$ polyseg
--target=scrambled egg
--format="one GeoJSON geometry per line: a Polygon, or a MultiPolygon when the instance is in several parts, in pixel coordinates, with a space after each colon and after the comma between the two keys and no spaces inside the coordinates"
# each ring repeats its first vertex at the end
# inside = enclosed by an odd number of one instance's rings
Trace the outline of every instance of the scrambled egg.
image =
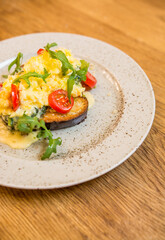
{"type": "MultiPolygon", "coordinates": [[[[48,106],[48,97],[50,93],[58,89],[62,89],[67,90],[67,81],[72,70],[68,70],[67,74],[63,77],[61,68],[62,64],[60,60],[52,59],[47,51],[44,51],[43,54],[37,55],[39,56],[32,57],[25,63],[23,68],[23,72],[15,75],[9,75],[3,84],[3,88],[0,92],[0,115],[9,115],[10,117],[21,116],[25,113],[25,114],[30,116],[34,113],[36,108],[40,109],[44,106],[48,106]],[[11,85],[14,80],[19,76],[26,73],[31,72],[36,72],[40,74],[44,74],[44,67],[50,74],[46,79],[47,84],[41,78],[31,77],[29,78],[30,82],[30,87],[28,88],[27,82],[22,79],[18,85],[20,105],[18,109],[14,112],[12,108],[11,91],[11,85]]],[[[75,69],[81,67],[81,62],[73,57],[70,51],[66,49],[57,49],[64,52],[69,61],[75,69]]],[[[85,89],[82,87],[81,83],[74,85],[72,92],[72,96],[75,97],[81,96],[85,89]]]]}

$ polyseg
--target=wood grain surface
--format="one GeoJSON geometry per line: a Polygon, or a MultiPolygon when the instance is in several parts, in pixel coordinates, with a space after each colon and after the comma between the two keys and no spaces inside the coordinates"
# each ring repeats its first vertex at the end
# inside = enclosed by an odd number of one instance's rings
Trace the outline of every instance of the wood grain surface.
{"type": "Polygon", "coordinates": [[[95,180],[76,186],[64,189],[39,191],[27,191],[0,187],[0,240],[20,239],[27,240],[31,239],[82,240],[104,239],[115,240],[152,240],[165,240],[165,153],[164,149],[165,123],[165,0],[84,0],[80,1],[68,0],[0,0],[0,40],[24,34],[40,32],[63,32],[76,33],[93,37],[114,45],[135,59],[144,70],[151,81],[155,92],[156,100],[156,114],[153,126],[147,138],[140,148],[125,162],[117,168],[103,176],[95,180]]]}

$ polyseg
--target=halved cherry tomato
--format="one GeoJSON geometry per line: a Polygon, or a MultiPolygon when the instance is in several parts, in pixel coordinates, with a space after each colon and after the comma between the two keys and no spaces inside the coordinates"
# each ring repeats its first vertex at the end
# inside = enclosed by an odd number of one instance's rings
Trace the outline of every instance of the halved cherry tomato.
{"type": "Polygon", "coordinates": [[[13,109],[15,112],[18,108],[20,104],[19,103],[19,94],[18,87],[16,85],[12,84],[11,85],[11,95],[13,107],[13,109]]]}
{"type": "Polygon", "coordinates": [[[40,48],[37,52],[38,55],[42,54],[44,51],[44,49],[40,48]]]}
{"type": "Polygon", "coordinates": [[[67,91],[60,89],[55,91],[50,94],[49,93],[48,100],[49,104],[51,108],[52,108],[58,112],[63,114],[69,112],[73,106],[74,102],[74,100],[72,96],[71,98],[71,102],[70,104],[69,99],[67,95],[67,91]]]}
{"type": "Polygon", "coordinates": [[[0,83],[0,92],[2,90],[3,84],[4,83],[0,83]]]}
{"type": "Polygon", "coordinates": [[[89,72],[87,72],[86,77],[86,81],[83,82],[90,87],[91,88],[92,88],[96,85],[97,81],[95,77],[89,72]]]}

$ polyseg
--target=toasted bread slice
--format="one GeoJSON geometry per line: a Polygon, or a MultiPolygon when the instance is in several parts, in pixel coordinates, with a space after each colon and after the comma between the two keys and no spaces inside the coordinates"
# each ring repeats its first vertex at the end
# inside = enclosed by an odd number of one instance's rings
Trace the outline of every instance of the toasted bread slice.
{"type": "Polygon", "coordinates": [[[88,100],[84,97],[77,97],[75,98],[74,99],[74,104],[72,108],[69,113],[63,114],[59,113],[52,109],[53,108],[48,108],[46,112],[43,117],[44,122],[45,121],[47,128],[51,130],[55,130],[70,127],[76,125],[83,121],[86,117],[87,116],[88,104],[88,100]]]}

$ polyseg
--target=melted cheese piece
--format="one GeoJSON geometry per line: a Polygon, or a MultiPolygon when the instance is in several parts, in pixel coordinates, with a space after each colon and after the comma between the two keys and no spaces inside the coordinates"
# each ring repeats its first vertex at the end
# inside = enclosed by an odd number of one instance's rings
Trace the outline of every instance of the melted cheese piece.
{"type": "Polygon", "coordinates": [[[94,97],[93,96],[90,92],[86,91],[82,93],[84,94],[83,95],[87,98],[88,102],[88,109],[89,109],[94,105],[95,101],[94,97]]]}
{"type": "Polygon", "coordinates": [[[10,146],[12,148],[19,149],[23,149],[28,147],[33,143],[37,141],[38,141],[37,135],[37,131],[29,134],[27,135],[21,135],[20,132],[16,131],[11,132],[3,122],[0,118],[0,143],[6,144],[10,146]]]}

